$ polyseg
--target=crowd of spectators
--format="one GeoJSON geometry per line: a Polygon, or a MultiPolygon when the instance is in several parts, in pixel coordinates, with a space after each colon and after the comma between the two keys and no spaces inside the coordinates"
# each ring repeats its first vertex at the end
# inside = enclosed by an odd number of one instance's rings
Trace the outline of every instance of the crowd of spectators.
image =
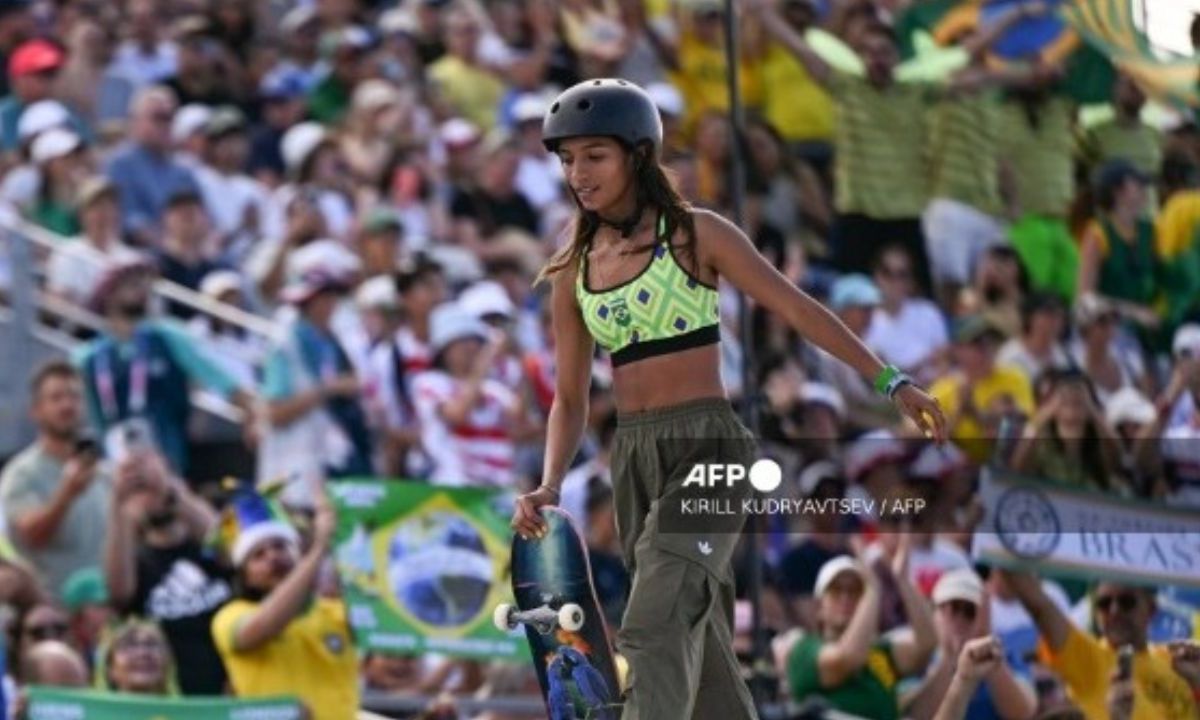
{"type": "MultiPolygon", "coordinates": [[[[80,342],[72,358],[40,366],[29,387],[37,439],[5,463],[0,488],[6,549],[0,565],[0,601],[7,610],[6,707],[20,712],[23,686],[41,684],[157,695],[300,694],[318,720],[350,717],[362,693],[442,695],[425,716],[456,717],[453,698],[535,695],[537,682],[526,667],[355,651],[326,558],[333,526],[322,483],[345,476],[521,491],[539,481],[545,424],[554,393],[554,349],[546,290],[532,283],[575,211],[557,159],[541,145],[541,120],[556,92],[586,78],[623,77],[644,87],[661,112],[667,137],[662,158],[687,201],[732,216],[732,156],[722,2],[710,0],[0,0],[0,208],[55,237],[28,268],[0,258],[0,290],[9,292],[15,273],[31,273],[47,295],[93,315],[96,325],[55,321],[80,342]],[[199,422],[190,399],[197,388],[225,398],[243,418],[235,433],[253,460],[245,481],[287,480],[280,497],[293,519],[270,522],[219,556],[206,540],[240,502],[194,451],[199,422]],[[157,279],[193,291],[199,303],[154,293],[157,279]],[[245,314],[271,325],[270,334],[237,319],[245,314]]],[[[736,293],[721,288],[723,373],[733,400],[757,407],[763,451],[783,464],[790,494],[811,499],[921,497],[929,509],[909,527],[881,517],[823,517],[774,528],[765,540],[763,610],[778,698],[876,718],[1150,718],[1199,718],[1200,656],[1185,632],[1155,630],[1162,598],[1200,607],[1182,591],[1072,582],[973,566],[970,554],[980,468],[987,462],[1087,490],[1200,510],[1200,131],[1184,109],[1165,127],[1142,121],[1147,98],[1132,78],[1114,72],[1108,119],[1084,123],[1060,64],[991,62],[989,48],[1004,31],[1052,11],[1045,2],[1016,3],[992,25],[953,39],[968,59],[936,81],[899,76],[907,17],[933,0],[738,0],[739,74],[747,110],[744,231],[788,278],[827,304],[870,348],[927,386],[947,413],[952,443],[937,448],[904,423],[868,382],[755,307],[740,328],[736,293]],[[833,60],[831,38],[858,54],[860,73],[833,60]],[[1133,646],[1132,670],[1122,670],[1117,650],[1133,646]]],[[[561,493],[585,534],[608,624],[619,628],[626,581],[616,547],[608,453],[615,420],[608,360],[595,358],[587,438],[561,493]]],[[[753,646],[743,581],[735,643],[747,662],[753,646]]]]}

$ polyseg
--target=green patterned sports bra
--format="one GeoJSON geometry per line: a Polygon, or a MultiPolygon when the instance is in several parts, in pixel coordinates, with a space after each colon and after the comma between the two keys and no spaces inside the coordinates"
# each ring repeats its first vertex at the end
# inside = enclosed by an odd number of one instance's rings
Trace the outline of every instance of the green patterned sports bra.
{"type": "Polygon", "coordinates": [[[669,242],[666,217],[660,214],[657,226],[657,240],[647,266],[631,279],[614,287],[595,293],[588,286],[588,253],[591,243],[585,248],[576,282],[576,297],[586,326],[598,344],[610,353],[613,365],[618,366],[638,360],[719,342],[719,310],[717,289],[692,276],[677,260],[669,242]]]}

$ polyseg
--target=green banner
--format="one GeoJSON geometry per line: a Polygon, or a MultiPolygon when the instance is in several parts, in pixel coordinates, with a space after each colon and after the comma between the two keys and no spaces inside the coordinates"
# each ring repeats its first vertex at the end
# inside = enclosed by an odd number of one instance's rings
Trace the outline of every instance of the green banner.
{"type": "Polygon", "coordinates": [[[428,652],[468,658],[528,660],[529,650],[521,635],[499,632],[492,624],[493,609],[499,604],[512,602],[509,574],[511,532],[509,526],[514,497],[511,493],[481,488],[445,488],[407,481],[349,480],[329,484],[329,494],[338,511],[335,558],[359,649],[414,655],[428,652]]]}
{"type": "Polygon", "coordinates": [[[251,699],[215,698],[180,698],[136,695],[88,690],[84,691],[34,686],[30,688],[27,713],[28,720],[299,720],[303,717],[300,705],[295,699],[283,697],[251,699]]]}

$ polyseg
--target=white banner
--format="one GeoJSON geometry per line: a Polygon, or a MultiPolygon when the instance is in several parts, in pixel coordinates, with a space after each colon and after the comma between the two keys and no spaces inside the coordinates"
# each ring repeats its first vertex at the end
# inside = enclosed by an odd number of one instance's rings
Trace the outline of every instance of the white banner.
{"type": "Polygon", "coordinates": [[[1200,511],[1192,511],[1005,474],[988,468],[982,474],[980,495],[987,514],[974,536],[973,555],[982,564],[1033,569],[1046,574],[1091,580],[1108,579],[1134,584],[1200,587],[1200,511]]]}

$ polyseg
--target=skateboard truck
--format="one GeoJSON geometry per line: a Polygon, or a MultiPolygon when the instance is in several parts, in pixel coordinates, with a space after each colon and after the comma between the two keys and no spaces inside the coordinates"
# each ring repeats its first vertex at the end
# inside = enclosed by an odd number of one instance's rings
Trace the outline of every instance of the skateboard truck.
{"type": "Polygon", "coordinates": [[[583,627],[585,615],[581,606],[574,603],[567,603],[556,609],[547,604],[523,611],[510,604],[500,604],[494,609],[493,620],[494,624],[500,631],[509,631],[520,625],[531,625],[539,634],[548,635],[558,628],[575,633],[583,627]]]}

